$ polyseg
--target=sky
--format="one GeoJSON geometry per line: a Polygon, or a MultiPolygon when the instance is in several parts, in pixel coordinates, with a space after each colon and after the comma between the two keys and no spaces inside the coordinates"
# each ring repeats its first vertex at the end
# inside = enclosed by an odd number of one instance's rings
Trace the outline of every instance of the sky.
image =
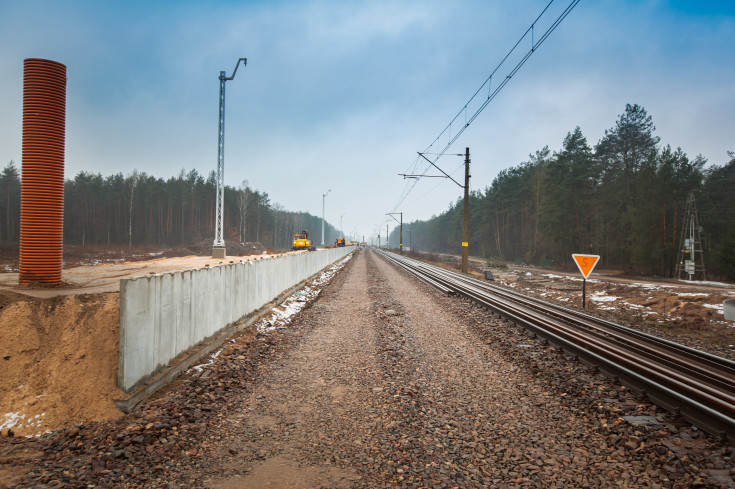
{"type": "MultiPolygon", "coordinates": [[[[534,25],[533,36],[522,37],[546,6],[549,0],[251,1],[142,1],[0,0],[0,167],[12,160],[21,168],[23,59],[47,58],[67,65],[66,179],[82,172],[129,175],[135,170],[166,179],[194,168],[205,176],[216,169],[220,70],[230,76],[240,56],[248,60],[226,84],[225,184],[238,188],[244,181],[287,209],[321,215],[323,202],[327,221],[348,233],[369,238],[396,224],[386,213],[402,211],[404,223],[437,215],[462,196],[462,188],[447,179],[404,180],[399,173],[437,174],[416,153],[443,149],[466,119],[462,109],[520,38],[521,43],[493,77],[493,90],[572,0],[555,0],[534,25]]],[[[471,153],[471,189],[482,190],[505,168],[519,165],[544,146],[560,151],[564,137],[578,125],[593,148],[629,104],[641,104],[652,117],[662,144],[680,148],[691,158],[701,154],[711,164],[724,165],[735,148],[735,7],[734,1],[581,0],[446,152],[450,154],[471,153]]],[[[463,157],[446,155],[436,164],[460,182],[463,177],[463,157]]],[[[469,116],[486,97],[487,85],[468,107],[469,116]]]]}

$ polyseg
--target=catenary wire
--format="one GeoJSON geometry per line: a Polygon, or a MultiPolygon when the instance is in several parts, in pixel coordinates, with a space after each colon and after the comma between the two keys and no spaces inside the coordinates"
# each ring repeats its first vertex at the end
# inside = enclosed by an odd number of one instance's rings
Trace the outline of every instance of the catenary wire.
{"type": "MultiPolygon", "coordinates": [[[[534,30],[535,26],[553,3],[555,0],[550,0],[541,12],[501,61],[497,65],[483,83],[463,106],[446,127],[439,134],[423,153],[437,156],[433,160],[434,165],[441,158],[487,106],[498,94],[538,48],[571,12],[581,0],[572,0],[569,4],[552,23],[536,42],[534,38],[534,30]],[[492,90],[492,78],[529,34],[531,35],[531,47],[494,90],[492,90]],[[467,108],[478,95],[484,92],[487,85],[488,96],[470,117],[466,118],[467,108]],[[429,153],[432,148],[442,139],[445,134],[449,135],[447,145],[437,153],[429,153]],[[463,115],[465,116],[465,122],[453,136],[451,133],[453,125],[458,118],[463,115]]],[[[393,208],[392,212],[396,212],[417,184],[419,178],[407,183],[393,208]]],[[[414,173],[420,161],[420,157],[417,157],[411,168],[414,173]]],[[[432,165],[425,165],[419,174],[425,173],[432,165]]]]}

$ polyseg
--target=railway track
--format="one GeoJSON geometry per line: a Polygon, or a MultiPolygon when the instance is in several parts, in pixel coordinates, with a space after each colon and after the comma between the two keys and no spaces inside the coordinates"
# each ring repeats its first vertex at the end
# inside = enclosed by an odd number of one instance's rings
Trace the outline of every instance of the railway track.
{"type": "Polygon", "coordinates": [[[582,361],[598,368],[662,407],[679,415],[693,424],[712,434],[735,441],[735,362],[576,311],[518,293],[514,291],[455,272],[373,248],[380,255],[445,294],[465,296],[517,324],[521,325],[582,361]]]}

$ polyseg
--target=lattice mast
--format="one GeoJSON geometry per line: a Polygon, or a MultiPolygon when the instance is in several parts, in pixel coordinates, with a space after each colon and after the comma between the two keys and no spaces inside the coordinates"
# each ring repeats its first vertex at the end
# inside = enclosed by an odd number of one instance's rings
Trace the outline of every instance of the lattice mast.
{"type": "Polygon", "coordinates": [[[218,139],[218,158],[216,180],[216,207],[215,236],[213,244],[212,256],[215,258],[224,258],[225,254],[225,243],[223,237],[223,231],[224,181],[224,140],[225,118],[225,82],[233,79],[241,61],[244,67],[247,63],[247,58],[239,58],[231,76],[227,77],[225,71],[220,71],[219,110],[218,139]]]}
{"type": "Polygon", "coordinates": [[[702,228],[699,223],[694,192],[690,190],[687,200],[686,209],[679,244],[676,273],[677,278],[686,278],[687,275],[689,280],[694,280],[698,273],[702,276],[702,280],[706,280],[704,260],[704,253],[701,235],[702,228]]]}

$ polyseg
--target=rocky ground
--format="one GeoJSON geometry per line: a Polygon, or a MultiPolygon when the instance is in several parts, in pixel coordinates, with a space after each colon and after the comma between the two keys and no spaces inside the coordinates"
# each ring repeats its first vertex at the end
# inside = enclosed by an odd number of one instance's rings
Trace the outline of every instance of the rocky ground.
{"type": "Polygon", "coordinates": [[[491,487],[735,487],[735,453],[732,446],[712,438],[642,400],[615,383],[480,308],[462,300],[444,297],[395,269],[367,250],[361,250],[321,293],[319,298],[287,325],[265,334],[252,331],[233,340],[211,363],[190,373],[135,412],[109,421],[78,425],[37,438],[0,438],[0,487],[196,487],[219,488],[289,487],[296,488],[491,487]]]}

